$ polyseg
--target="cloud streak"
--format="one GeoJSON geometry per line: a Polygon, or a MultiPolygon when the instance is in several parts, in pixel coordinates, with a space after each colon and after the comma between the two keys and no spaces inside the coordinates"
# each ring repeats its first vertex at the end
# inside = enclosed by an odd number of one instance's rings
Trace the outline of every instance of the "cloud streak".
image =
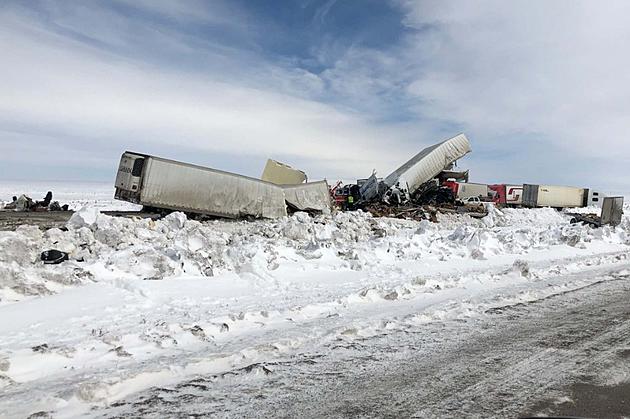
{"type": "Polygon", "coordinates": [[[630,178],[620,167],[630,159],[630,143],[625,139],[630,109],[629,53],[630,29],[624,21],[630,7],[624,2],[457,2],[394,1],[390,5],[392,12],[380,20],[381,42],[361,27],[383,2],[365,2],[360,14],[343,2],[313,1],[295,7],[294,14],[256,10],[236,2],[158,2],[117,0],[110,3],[41,2],[28,7],[12,2],[0,9],[0,47],[7,58],[0,70],[0,123],[1,177],[11,178],[17,162],[35,168],[58,149],[77,150],[78,154],[58,153],[49,166],[62,173],[80,173],[77,167],[92,166],[96,177],[109,180],[121,151],[130,148],[258,176],[266,157],[282,158],[307,170],[312,177],[366,177],[375,167],[382,175],[426,145],[464,130],[472,141],[474,153],[466,159],[474,180],[579,184],[586,186],[623,188],[630,178]]]}

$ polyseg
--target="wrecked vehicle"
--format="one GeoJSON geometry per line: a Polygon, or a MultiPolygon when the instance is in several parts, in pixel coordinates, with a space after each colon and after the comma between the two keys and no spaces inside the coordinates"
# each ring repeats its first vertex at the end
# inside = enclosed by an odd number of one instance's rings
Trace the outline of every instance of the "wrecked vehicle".
{"type": "Polygon", "coordinates": [[[396,199],[400,194],[403,202],[409,200],[423,185],[439,176],[444,171],[451,170],[456,161],[472,151],[467,137],[462,133],[456,136],[424,149],[381,181],[380,182],[374,173],[364,184],[361,188],[361,200],[366,201],[381,199],[387,195],[393,195],[396,199]]]}
{"type": "Polygon", "coordinates": [[[232,173],[140,153],[126,151],[121,158],[115,182],[115,199],[126,201],[142,205],[148,210],[175,211],[227,218],[253,217],[258,218],[279,218],[287,215],[287,200],[292,207],[302,210],[328,211],[331,205],[327,184],[318,182],[293,185],[285,187],[261,180],[232,173]],[[322,192],[325,188],[326,199],[322,198],[322,192]]]}
{"type": "Polygon", "coordinates": [[[616,226],[620,224],[621,222],[624,211],[623,212],[624,197],[604,197],[602,204],[602,208],[599,216],[594,214],[567,213],[573,217],[570,222],[571,224],[580,223],[597,228],[607,225],[616,226]]]}
{"type": "Polygon", "coordinates": [[[0,210],[5,211],[28,212],[38,212],[61,211],[67,211],[69,207],[67,204],[62,205],[57,201],[52,201],[53,195],[51,191],[48,191],[43,199],[39,201],[35,201],[30,197],[24,194],[12,197],[12,201],[4,205],[0,201],[0,210]]]}

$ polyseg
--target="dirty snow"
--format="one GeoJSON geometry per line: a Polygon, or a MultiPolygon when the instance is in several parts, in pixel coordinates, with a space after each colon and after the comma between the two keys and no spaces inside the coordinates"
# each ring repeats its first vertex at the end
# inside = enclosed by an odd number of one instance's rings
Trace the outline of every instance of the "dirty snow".
{"type": "Polygon", "coordinates": [[[362,211],[314,217],[301,213],[275,221],[238,222],[232,221],[197,222],[178,212],[159,220],[118,218],[102,215],[93,204],[73,214],[65,230],[22,226],[14,232],[0,231],[0,416],[22,416],[45,411],[57,417],[85,415],[152,386],[164,386],[202,374],[215,374],[314,350],[335,339],[356,339],[408,325],[420,326],[439,319],[480,316],[492,305],[530,301],[587,285],[593,278],[587,272],[609,266],[622,268],[629,264],[630,218],[625,215],[621,227],[596,229],[568,223],[569,216],[551,209],[492,209],[488,217],[477,221],[466,216],[440,215],[440,223],[374,218],[362,211]],[[70,260],[58,265],[45,265],[38,260],[41,251],[55,248],[70,253],[70,260]]]}

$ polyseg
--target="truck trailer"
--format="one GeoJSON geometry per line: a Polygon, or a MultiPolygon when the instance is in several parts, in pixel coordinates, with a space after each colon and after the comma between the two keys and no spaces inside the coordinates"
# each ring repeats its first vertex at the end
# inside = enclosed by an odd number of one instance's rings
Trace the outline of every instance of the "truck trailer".
{"type": "Polygon", "coordinates": [[[518,206],[522,206],[523,189],[523,185],[496,184],[492,185],[488,185],[489,192],[492,196],[492,199],[495,204],[500,205],[511,207],[518,206]]]}
{"type": "Polygon", "coordinates": [[[563,186],[523,184],[523,206],[534,208],[535,207],[569,208],[574,207],[584,207],[588,205],[589,189],[563,186]]]}
{"type": "Polygon", "coordinates": [[[469,198],[474,197],[479,197],[482,202],[488,199],[489,189],[487,184],[472,183],[464,182],[459,182],[448,180],[444,182],[443,181],[442,185],[452,190],[454,195],[456,199],[463,201],[469,198]]]}
{"type": "Polygon", "coordinates": [[[236,218],[247,216],[269,218],[276,218],[288,215],[284,191],[280,186],[257,179],[236,174],[140,153],[126,151],[121,158],[115,182],[115,198],[148,207],[230,218],[236,218]]]}
{"type": "Polygon", "coordinates": [[[420,189],[426,183],[437,177],[441,173],[446,170],[451,170],[456,161],[471,152],[471,146],[467,138],[463,133],[424,149],[389,175],[382,181],[378,180],[375,173],[360,187],[361,200],[368,201],[384,196],[388,190],[396,189],[404,191],[406,195],[411,196],[420,189]]]}

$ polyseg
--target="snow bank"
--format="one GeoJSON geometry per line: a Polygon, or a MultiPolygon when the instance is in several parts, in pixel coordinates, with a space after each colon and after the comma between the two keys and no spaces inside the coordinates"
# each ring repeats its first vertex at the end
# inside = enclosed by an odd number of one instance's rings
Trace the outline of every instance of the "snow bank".
{"type": "Polygon", "coordinates": [[[14,232],[0,232],[0,319],[0,367],[0,417],[26,417],[38,411],[60,417],[93,416],[96,410],[153,385],[166,386],[198,374],[221,374],[306,353],[327,353],[340,345],[395,330],[419,327],[431,321],[479,316],[493,308],[530,301],[590,284],[616,269],[618,275],[627,275],[630,223],[626,216],[620,227],[597,229],[569,223],[569,217],[554,210],[493,210],[485,220],[456,215],[440,215],[440,224],[374,217],[361,212],[312,217],[302,212],[279,220],[248,222],[220,221],[200,223],[176,212],[160,220],[113,218],[86,207],[75,214],[64,229],[41,230],[24,225],[14,232]],[[69,253],[71,259],[58,265],[44,265],[39,259],[40,252],[54,248],[69,253]]]}
{"type": "Polygon", "coordinates": [[[626,215],[619,227],[594,230],[583,225],[569,225],[567,215],[552,209],[492,209],[487,219],[475,220],[465,216],[442,216],[439,224],[373,217],[361,211],[314,217],[302,212],[279,220],[248,222],[218,221],[203,223],[187,219],[183,213],[173,213],[158,221],[112,217],[99,213],[96,208],[86,207],[74,214],[67,225],[67,231],[53,228],[43,233],[34,227],[23,226],[14,232],[0,232],[0,303],[16,301],[25,297],[54,293],[66,287],[96,281],[113,281],[123,279],[145,279],[156,280],[186,276],[212,276],[229,273],[264,281],[273,279],[273,272],[280,267],[287,267],[365,270],[402,261],[468,259],[482,260],[488,257],[503,254],[523,254],[535,249],[543,249],[558,245],[581,247],[592,240],[624,244],[630,243],[630,220],[626,215]],[[39,261],[39,253],[50,248],[70,253],[70,261],[55,266],[45,265],[39,261]]]}

